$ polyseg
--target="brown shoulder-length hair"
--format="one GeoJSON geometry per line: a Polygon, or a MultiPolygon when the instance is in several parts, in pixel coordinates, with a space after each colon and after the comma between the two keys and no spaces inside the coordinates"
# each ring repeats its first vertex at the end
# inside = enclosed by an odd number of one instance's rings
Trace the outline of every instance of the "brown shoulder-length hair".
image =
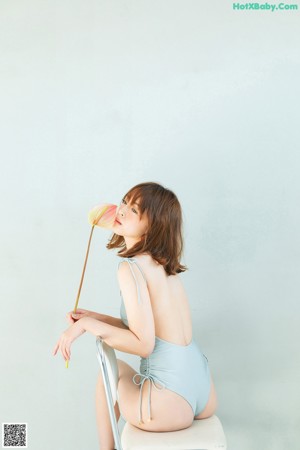
{"type": "Polygon", "coordinates": [[[180,261],[183,251],[182,224],[182,213],[180,204],[175,194],[161,185],[153,182],[146,182],[137,185],[130,189],[125,196],[126,201],[132,204],[138,201],[141,216],[145,213],[148,219],[148,228],[146,234],[142,236],[140,241],[131,248],[127,250],[124,237],[113,233],[106,247],[109,249],[120,248],[118,255],[122,257],[132,257],[138,254],[147,252],[160,264],[162,265],[168,275],[173,275],[187,270],[187,267],[181,264],[180,261]]]}

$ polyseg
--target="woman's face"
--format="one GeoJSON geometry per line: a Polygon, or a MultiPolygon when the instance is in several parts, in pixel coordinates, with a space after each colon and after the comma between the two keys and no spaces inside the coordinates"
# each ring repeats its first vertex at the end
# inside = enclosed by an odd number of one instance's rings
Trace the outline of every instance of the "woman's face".
{"type": "Polygon", "coordinates": [[[125,240],[127,248],[131,247],[136,243],[140,241],[141,237],[146,233],[148,226],[148,221],[147,217],[145,213],[141,216],[139,208],[138,199],[137,203],[131,204],[125,197],[122,200],[118,209],[115,221],[113,227],[113,232],[118,235],[123,236],[125,240]]]}

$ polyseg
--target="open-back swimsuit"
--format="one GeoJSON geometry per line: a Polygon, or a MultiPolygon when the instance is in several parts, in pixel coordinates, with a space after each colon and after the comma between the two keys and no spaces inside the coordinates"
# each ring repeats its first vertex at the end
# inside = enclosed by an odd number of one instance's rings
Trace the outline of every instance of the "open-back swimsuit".
{"type": "MultiPolygon", "coordinates": [[[[200,350],[193,340],[187,345],[178,345],[162,339],[156,336],[154,350],[147,358],[141,358],[140,365],[140,372],[133,377],[133,382],[140,386],[139,422],[143,424],[142,417],[142,391],[145,381],[149,379],[148,412],[151,421],[151,388],[153,387],[159,390],[166,388],[176,393],[184,398],[190,405],[193,411],[194,417],[203,411],[208,401],[210,390],[210,372],[207,358],[200,350]]],[[[146,281],[144,274],[135,258],[123,258],[120,262],[127,261],[135,281],[137,290],[138,302],[141,302],[140,289],[132,265],[135,264],[146,281]]],[[[124,303],[121,291],[121,306],[120,313],[122,322],[128,327],[128,322],[124,303]]]]}

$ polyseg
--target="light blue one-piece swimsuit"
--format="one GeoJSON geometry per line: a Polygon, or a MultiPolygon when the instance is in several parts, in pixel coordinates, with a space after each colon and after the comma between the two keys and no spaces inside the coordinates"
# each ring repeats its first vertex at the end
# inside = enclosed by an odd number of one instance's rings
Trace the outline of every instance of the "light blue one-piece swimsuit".
{"type": "MultiPolygon", "coordinates": [[[[142,424],[142,391],[145,381],[149,379],[148,413],[151,420],[151,388],[153,387],[159,390],[166,388],[182,396],[190,405],[193,411],[194,417],[203,411],[207,403],[209,397],[211,380],[207,357],[200,350],[193,340],[189,344],[185,346],[172,343],[155,336],[155,344],[153,352],[146,358],[141,358],[140,367],[140,372],[133,377],[133,382],[140,386],[140,403],[139,420],[142,424]]],[[[135,264],[138,268],[146,281],[145,277],[140,267],[134,258],[121,258],[120,265],[124,260],[128,262],[137,287],[138,302],[141,302],[140,289],[131,264],[135,264]]],[[[124,303],[121,292],[121,308],[120,313],[122,322],[128,327],[128,322],[124,303]]]]}

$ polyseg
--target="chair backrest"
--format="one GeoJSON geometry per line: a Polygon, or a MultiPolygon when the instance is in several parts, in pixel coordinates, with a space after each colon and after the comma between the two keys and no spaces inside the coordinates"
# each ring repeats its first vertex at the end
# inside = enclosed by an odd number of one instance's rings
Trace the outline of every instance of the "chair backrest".
{"type": "Polygon", "coordinates": [[[118,368],[117,361],[114,349],[110,347],[104,342],[99,335],[96,340],[97,353],[97,357],[99,362],[102,374],[108,407],[116,449],[118,450],[122,450],[122,447],[116,418],[114,408],[117,398],[118,372],[118,368]]]}

